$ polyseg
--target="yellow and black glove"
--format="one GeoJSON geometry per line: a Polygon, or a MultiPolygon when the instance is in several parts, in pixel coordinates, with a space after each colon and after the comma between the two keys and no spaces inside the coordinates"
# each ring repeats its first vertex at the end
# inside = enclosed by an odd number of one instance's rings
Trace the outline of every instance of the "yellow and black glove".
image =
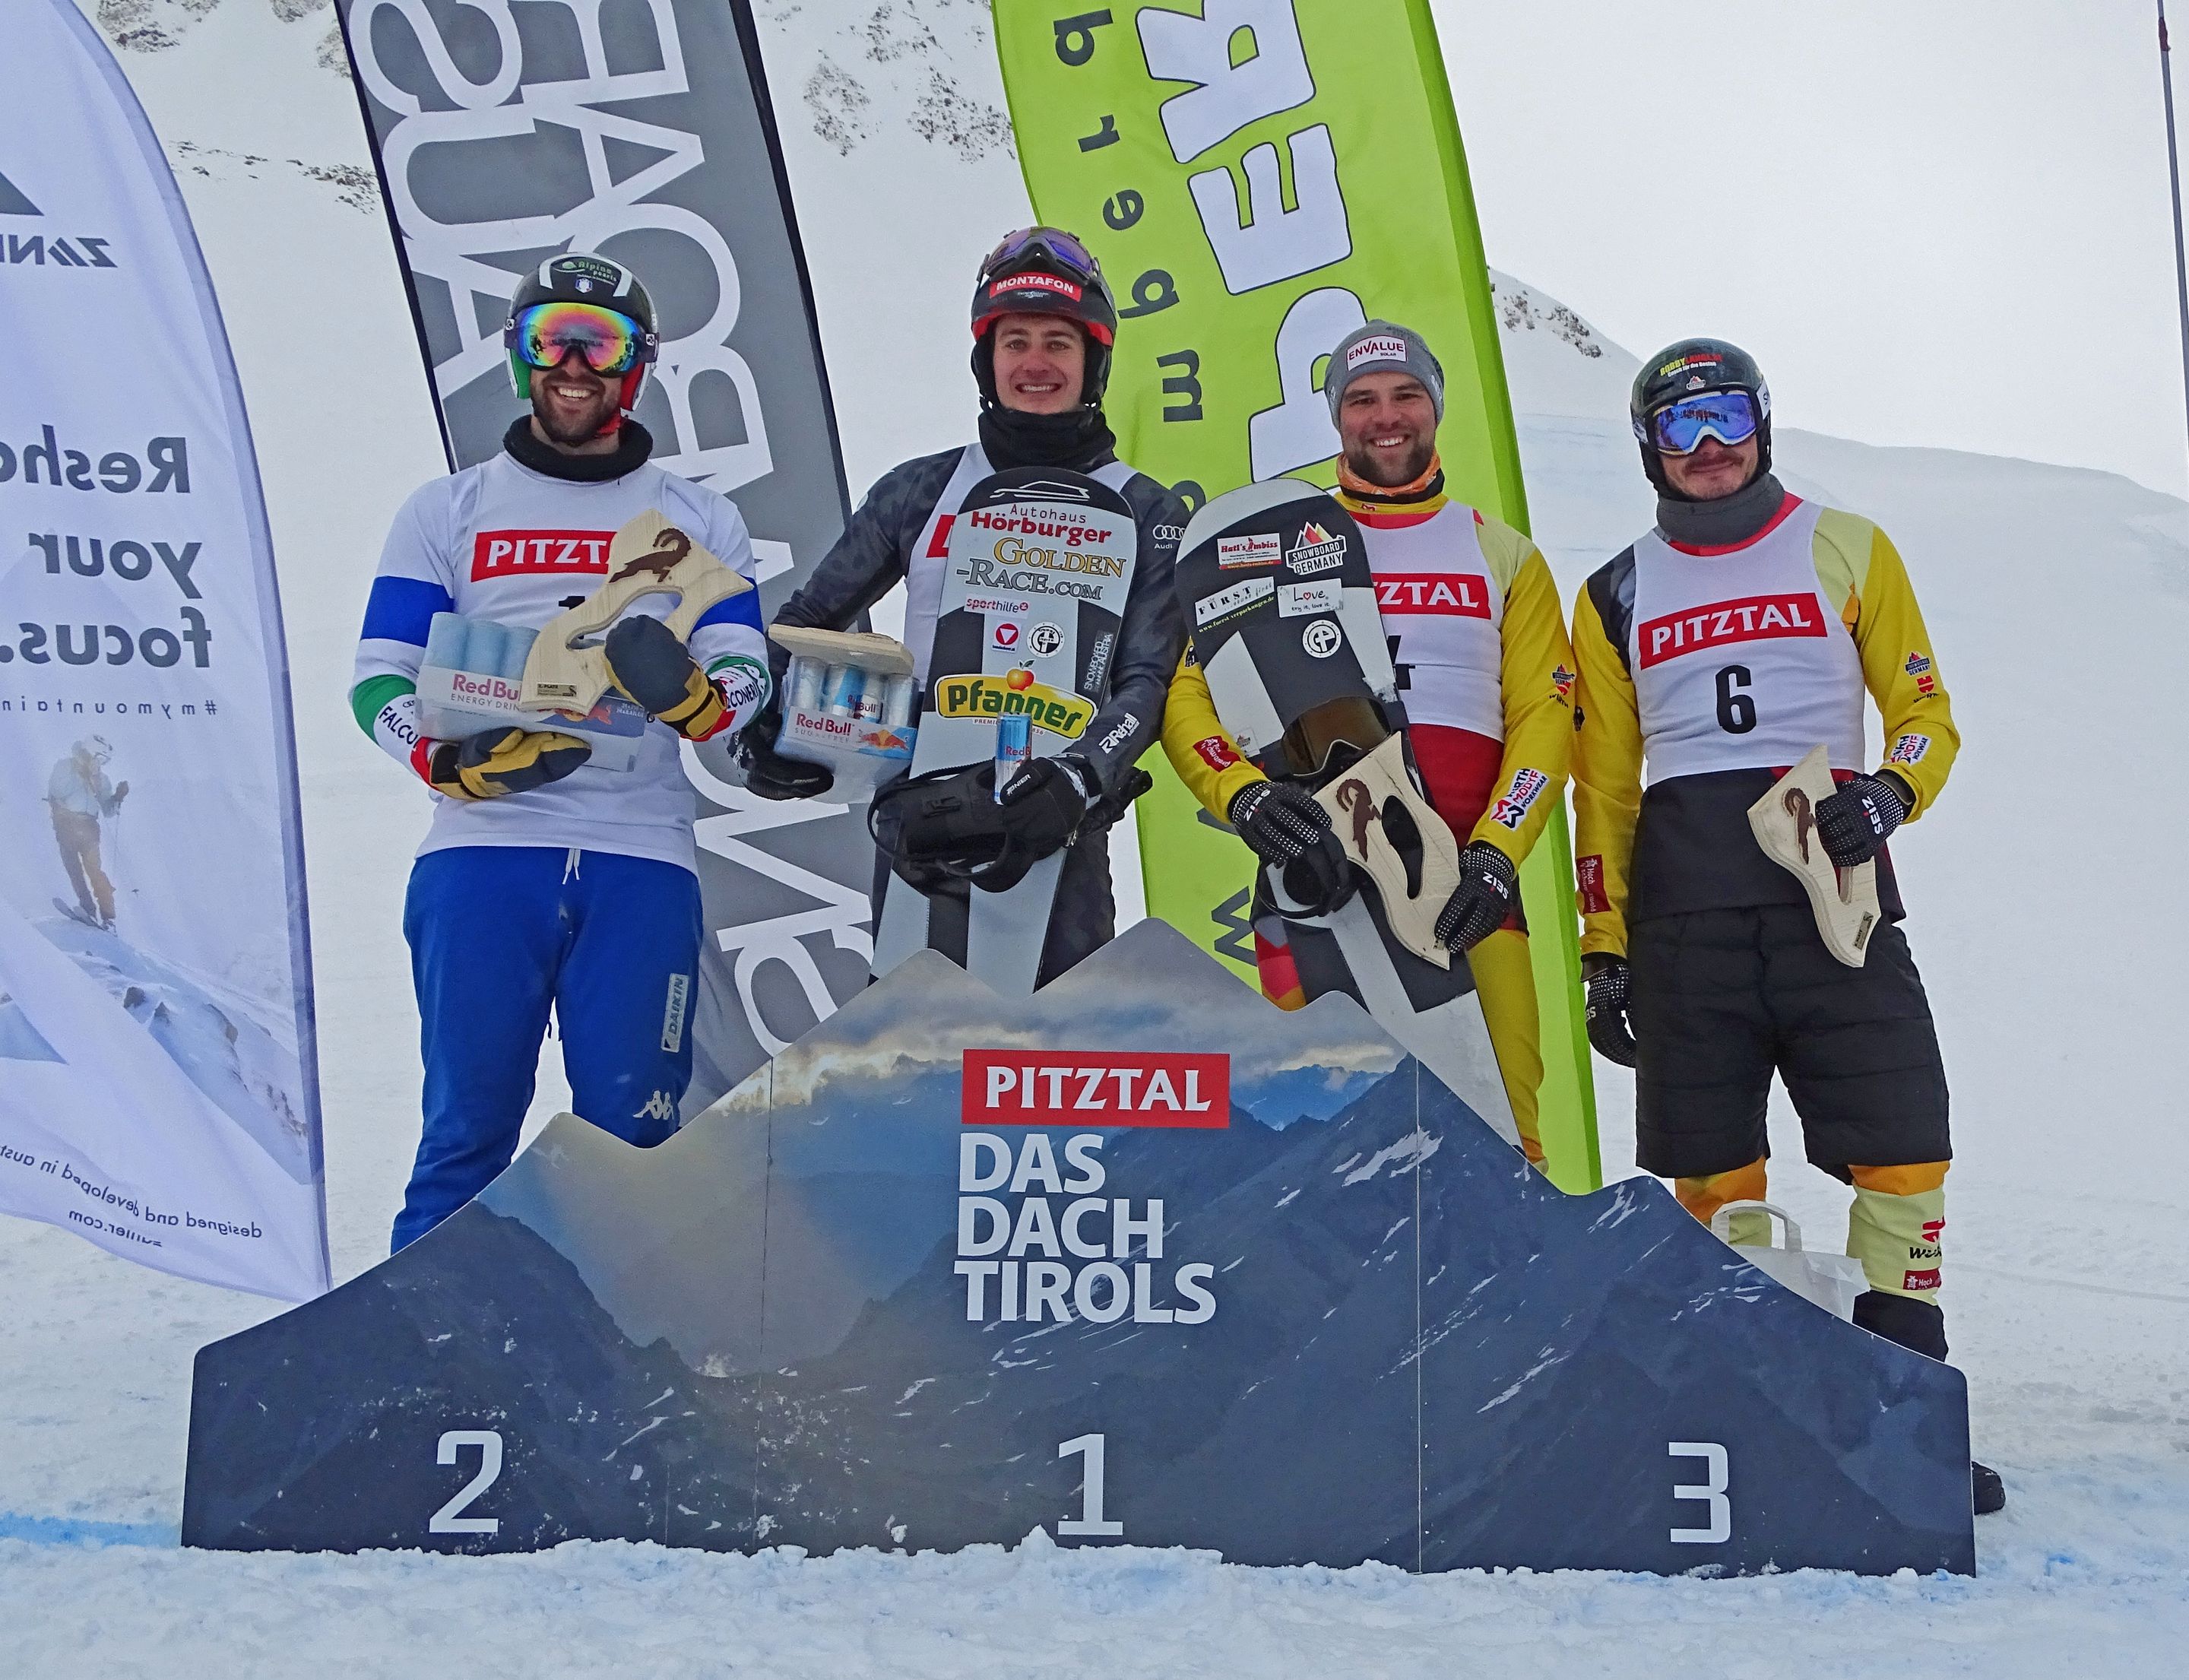
{"type": "Polygon", "coordinates": [[[413,751],[412,762],[421,777],[438,792],[459,800],[482,800],[534,790],[563,778],[585,764],[590,756],[591,744],[576,736],[554,732],[529,732],[512,727],[485,731],[457,742],[421,738],[413,751]]]}
{"type": "Polygon", "coordinates": [[[614,683],[656,721],[665,724],[688,740],[704,741],[722,730],[732,719],[723,695],[665,623],[645,614],[630,614],[617,622],[606,637],[604,653],[614,683]]]}

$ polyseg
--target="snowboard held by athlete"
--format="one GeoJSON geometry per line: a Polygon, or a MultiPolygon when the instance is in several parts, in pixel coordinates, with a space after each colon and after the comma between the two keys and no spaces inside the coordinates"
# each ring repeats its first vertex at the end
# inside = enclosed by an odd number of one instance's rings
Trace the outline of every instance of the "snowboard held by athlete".
{"type": "MultiPolygon", "coordinates": [[[[1524,1152],[1541,1162],[1536,1100],[1542,1074],[1533,972],[1519,903],[1519,870],[1561,799],[1571,745],[1572,656],[1555,584],[1544,557],[1525,535],[1447,496],[1435,438],[1443,413],[1443,369],[1421,336],[1402,325],[1372,320],[1333,348],[1324,384],[1342,445],[1337,501],[1360,528],[1407,719],[1407,739],[1428,801],[1461,843],[1462,883],[1439,914],[1436,937],[1470,964],[1524,1152]]],[[[1323,910],[1351,890],[1350,869],[1326,812],[1298,783],[1272,780],[1246,757],[1220,721],[1205,676],[1189,653],[1176,671],[1162,731],[1166,752],[1182,780],[1210,813],[1228,823],[1267,867],[1281,871],[1293,902],[1323,910]]],[[[1280,914],[1264,884],[1253,912],[1263,991],[1282,1007],[1297,1008],[1345,981],[1327,934],[1280,914]]]]}
{"type": "Polygon", "coordinates": [[[518,1141],[551,1010],[557,1021],[576,1112],[631,1143],[650,1146],[673,1133],[693,1065],[687,1012],[696,995],[702,918],[693,829],[697,802],[680,763],[680,740],[700,741],[743,727],[766,699],[769,682],[756,593],[743,591],[707,610],[682,643],[660,619],[675,603],[659,593],[636,600],[607,634],[604,653],[615,686],[649,717],[631,768],[595,766],[585,736],[551,729],[492,728],[462,739],[435,740],[421,733],[416,689],[433,615],[450,612],[533,631],[591,595],[607,576],[609,539],[635,517],[655,511],[748,580],[755,566],[744,520],[727,499],[650,463],[653,438],[631,415],[659,344],[653,305],[636,275],[613,260],[577,252],[547,260],[517,289],[504,332],[513,387],[531,409],[510,426],[499,455],[420,489],[396,516],[368,602],[350,698],[361,727],[433,789],[437,808],[410,880],[404,920],[422,1025],[425,1074],[422,1140],[392,1243],[399,1250],[460,1208],[507,1165],[518,1141]]]}
{"type": "MultiPolygon", "coordinates": [[[[969,855],[1007,854],[1015,868],[1066,852],[1035,981],[1043,985],[1112,938],[1116,923],[1106,836],[1141,784],[1135,761],[1157,738],[1167,684],[1185,640],[1169,580],[1186,512],[1172,491],[1119,461],[1102,405],[1118,322],[1116,304],[1097,262],[1073,235],[1038,226],[1009,234],[982,262],[971,302],[972,369],[981,401],[976,442],[900,464],[874,484],[834,547],[776,615],[778,625],[845,631],[901,580],[907,588],[904,637],[923,689],[930,684],[930,664],[945,592],[949,526],[975,488],[999,471],[1045,467],[1087,475],[1124,497],[1138,534],[1139,549],[1103,700],[1066,749],[1031,761],[1008,783],[1003,800],[976,813],[987,832],[965,837],[969,855]]],[[[777,800],[819,796],[832,786],[829,771],[777,753],[780,708],[771,703],[741,741],[748,789],[777,800]]],[[[930,896],[965,901],[972,883],[961,878],[933,888],[930,896]]],[[[887,857],[879,861],[875,898],[879,918],[890,869],[887,857]]],[[[786,649],[770,648],[778,687],[789,662],[786,649]]]]}
{"type": "MultiPolygon", "coordinates": [[[[1770,393],[1754,360],[1730,343],[1701,338],[1674,344],[1644,365],[1630,408],[1646,472],[1659,493],[1657,526],[1589,578],[1575,600],[1573,636],[1579,674],[1573,769],[1588,1033],[1598,1053],[1635,1069],[1638,1165],[1673,1180],[1679,1202],[1705,1223],[1728,1202],[1763,1200],[1767,1186],[1766,1101],[1775,1071],[1800,1115],[1808,1159],[1853,1190],[1847,1247],[1867,1275],[1856,1324],[1941,1360],[1948,1350],[1939,1294],[1949,1145],[1946,1077],[1928,1003],[1899,922],[1904,914],[1885,842],[1939,796],[1960,747],[1947,693],[1904,564],[1886,535],[1869,520],[1791,495],[1772,472],[1770,393]],[[1817,838],[1841,868],[1875,859],[1883,922],[1870,936],[1862,966],[1843,964],[1824,944],[1802,884],[1756,845],[1746,814],[1773,782],[1821,743],[1840,788],[1814,808],[1817,838]],[[1883,763],[1864,769],[1864,694],[1875,701],[1883,724],[1883,763]]],[[[1980,1464],[1972,1471],[1978,1511],[2004,1503],[1998,1476],[1980,1464]]],[[[1758,1214],[1735,1214],[1734,1240],[1758,1237],[1758,1214]]]]}

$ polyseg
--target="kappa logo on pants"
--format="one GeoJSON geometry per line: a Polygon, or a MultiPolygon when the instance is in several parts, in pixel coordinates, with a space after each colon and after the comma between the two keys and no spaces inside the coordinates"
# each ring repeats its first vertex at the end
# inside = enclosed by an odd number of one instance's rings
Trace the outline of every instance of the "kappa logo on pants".
{"type": "Polygon", "coordinates": [[[676,1106],[666,1092],[657,1089],[633,1116],[634,1119],[651,1119],[659,1121],[673,1119],[676,1114],[676,1106]]]}

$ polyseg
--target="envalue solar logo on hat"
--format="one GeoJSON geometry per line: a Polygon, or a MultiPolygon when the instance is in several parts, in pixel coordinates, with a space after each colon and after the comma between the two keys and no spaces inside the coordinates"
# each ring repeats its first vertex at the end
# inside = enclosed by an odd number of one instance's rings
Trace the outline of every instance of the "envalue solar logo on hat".
{"type": "Polygon", "coordinates": [[[1349,373],[1369,361],[1390,361],[1404,364],[1408,359],[1408,348],[1405,340],[1394,336],[1376,336],[1363,339],[1349,349],[1345,360],[1349,373]]]}

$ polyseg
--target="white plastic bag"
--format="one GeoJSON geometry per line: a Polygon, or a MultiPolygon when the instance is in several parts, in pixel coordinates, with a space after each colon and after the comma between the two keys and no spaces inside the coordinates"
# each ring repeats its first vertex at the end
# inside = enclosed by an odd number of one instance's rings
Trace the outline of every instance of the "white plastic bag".
{"type": "Polygon", "coordinates": [[[1804,1248],[1798,1225],[1782,1208],[1762,1201],[1735,1201],[1719,1208],[1711,1221],[1711,1232],[1779,1284],[1844,1320],[1851,1321],[1856,1298],[1869,1287],[1862,1262],[1841,1253],[1804,1248]],[[1754,1211],[1774,1219],[1785,1228],[1785,1247],[1733,1245],[1728,1236],[1734,1214],[1754,1211]]]}

